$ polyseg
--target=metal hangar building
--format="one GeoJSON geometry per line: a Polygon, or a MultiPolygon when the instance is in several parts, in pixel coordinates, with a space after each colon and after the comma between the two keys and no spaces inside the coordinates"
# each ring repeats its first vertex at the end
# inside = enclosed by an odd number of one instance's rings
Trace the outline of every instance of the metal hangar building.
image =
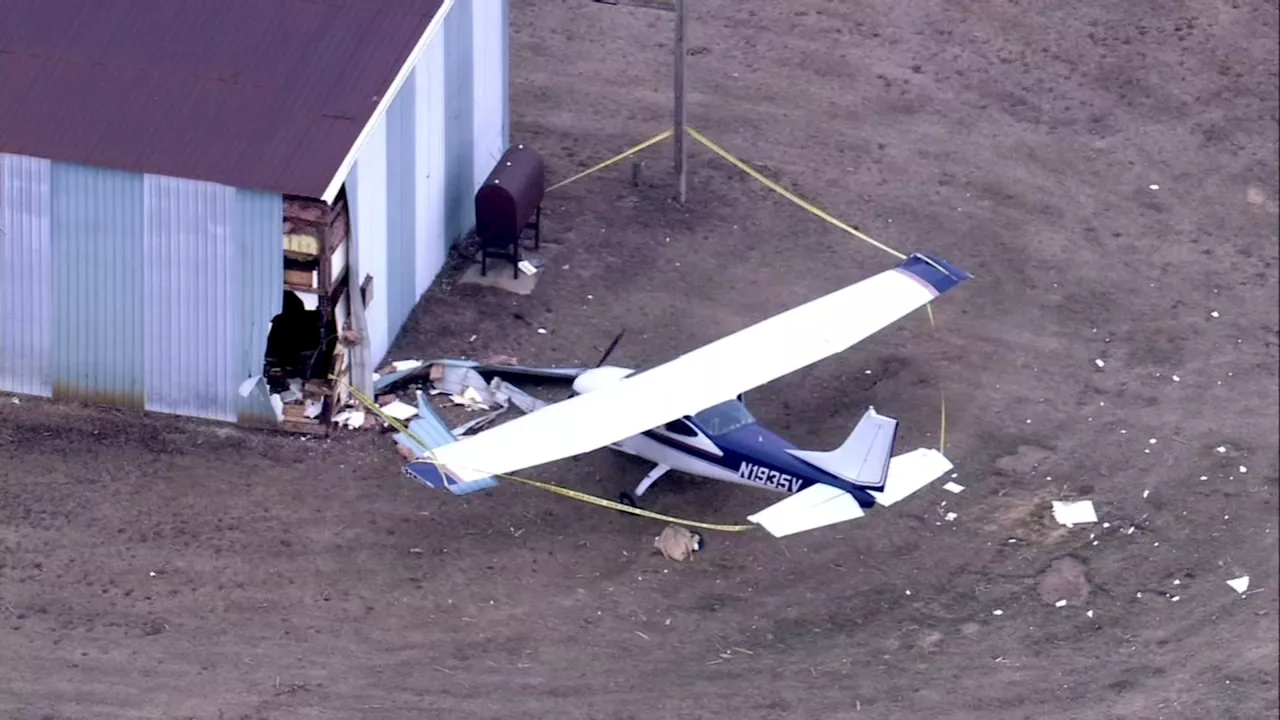
{"type": "Polygon", "coordinates": [[[339,392],[326,379],[350,371],[351,344],[361,345],[376,364],[440,269],[450,245],[474,226],[473,195],[508,144],[508,0],[0,0],[0,391],[252,424],[319,424],[339,392]]]}

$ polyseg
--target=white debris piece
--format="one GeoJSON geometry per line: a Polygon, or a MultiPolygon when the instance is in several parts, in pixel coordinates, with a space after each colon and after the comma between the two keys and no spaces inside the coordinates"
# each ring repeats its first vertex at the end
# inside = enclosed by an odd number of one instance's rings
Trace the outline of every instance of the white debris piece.
{"type": "Polygon", "coordinates": [[[424,363],[419,360],[402,360],[400,361],[393,361],[391,364],[396,372],[401,372],[418,368],[424,363]]]}
{"type": "Polygon", "coordinates": [[[418,414],[418,408],[398,400],[396,400],[380,408],[385,414],[397,420],[404,421],[418,414]]]}
{"type": "Polygon", "coordinates": [[[1224,446],[1218,446],[1215,450],[1218,454],[1223,454],[1227,452],[1227,448],[1224,446]]]}
{"type": "Polygon", "coordinates": [[[1242,473],[1243,474],[1248,472],[1247,467],[1243,465],[1242,465],[1238,467],[1238,472],[1242,473]]]}
{"type": "Polygon", "coordinates": [[[1052,510],[1054,518],[1061,524],[1069,527],[1074,525],[1092,523],[1097,522],[1097,516],[1092,501],[1084,500],[1071,502],[1061,501],[1052,501],[1052,510]]]}
{"type": "Polygon", "coordinates": [[[20,399],[18,397],[14,396],[15,397],[11,397],[11,403],[15,405],[20,405],[21,403],[20,399]]]}
{"type": "Polygon", "coordinates": [[[996,616],[1000,616],[1003,615],[1003,610],[999,609],[992,610],[992,614],[996,616]]]}
{"type": "Polygon", "coordinates": [[[1067,604],[1067,600],[1063,599],[1059,600],[1055,602],[1055,607],[1062,608],[1060,607],[1065,607],[1067,604]]]}
{"type": "Polygon", "coordinates": [[[366,416],[364,410],[345,410],[334,415],[332,419],[334,423],[342,425],[351,429],[358,429],[364,426],[366,416]]]}
{"type": "Polygon", "coordinates": [[[1092,618],[1094,615],[1094,611],[1091,609],[1086,612],[1087,617],[1092,618]]]}
{"type": "Polygon", "coordinates": [[[1148,189],[1152,191],[1156,191],[1160,189],[1160,186],[1157,184],[1149,184],[1148,189]]]}
{"type": "Polygon", "coordinates": [[[1095,358],[1094,363],[1098,368],[1104,368],[1106,364],[1104,360],[1100,359],[1096,359],[1095,358]]]}
{"type": "Polygon", "coordinates": [[[545,335],[548,331],[544,328],[537,328],[537,333],[545,335]]]}
{"type": "Polygon", "coordinates": [[[1150,438],[1148,442],[1150,443],[1148,444],[1156,444],[1158,443],[1158,439],[1154,438],[1150,438]]]}
{"type": "Polygon", "coordinates": [[[1246,575],[1226,581],[1228,585],[1238,593],[1243,594],[1247,591],[1250,581],[1250,577],[1246,575]]]}
{"type": "Polygon", "coordinates": [[[950,492],[958,494],[964,490],[964,486],[954,482],[948,482],[943,485],[943,489],[944,489],[950,492]]]}
{"type": "Polygon", "coordinates": [[[1172,375],[1171,378],[1173,382],[1180,382],[1180,377],[1177,375],[1172,375]]]}
{"type": "Polygon", "coordinates": [[[1215,310],[1210,312],[1210,316],[1214,318],[1216,318],[1220,317],[1220,313],[1219,312],[1215,310]]]}
{"type": "Polygon", "coordinates": [[[953,512],[949,512],[944,516],[944,520],[949,521],[947,522],[954,521],[957,517],[957,513],[953,512]]]}
{"type": "Polygon", "coordinates": [[[1144,490],[1142,496],[1145,500],[1149,495],[1151,490],[1144,490]]]}

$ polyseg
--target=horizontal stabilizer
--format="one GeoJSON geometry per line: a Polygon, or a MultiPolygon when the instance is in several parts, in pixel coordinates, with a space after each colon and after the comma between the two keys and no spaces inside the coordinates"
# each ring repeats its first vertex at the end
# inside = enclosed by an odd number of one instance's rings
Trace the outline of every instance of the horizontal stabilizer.
{"type": "Polygon", "coordinates": [[[898,425],[897,419],[878,414],[872,406],[865,413],[843,444],[835,450],[827,452],[790,449],[788,453],[818,468],[859,486],[870,488],[880,488],[884,486],[893,452],[898,425]]]}
{"type": "Polygon", "coordinates": [[[781,537],[861,517],[865,514],[857,500],[845,490],[826,484],[815,484],[768,507],[748,517],[749,521],[763,527],[775,537],[781,537]]]}
{"type": "Polygon", "coordinates": [[[893,458],[890,462],[884,488],[880,491],[869,491],[879,504],[888,507],[925,487],[952,469],[953,465],[942,453],[934,449],[920,448],[893,458]]]}

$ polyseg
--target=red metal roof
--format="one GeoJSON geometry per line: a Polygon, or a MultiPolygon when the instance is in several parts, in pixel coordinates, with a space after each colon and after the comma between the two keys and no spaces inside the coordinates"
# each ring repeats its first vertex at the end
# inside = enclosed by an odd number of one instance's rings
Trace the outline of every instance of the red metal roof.
{"type": "Polygon", "coordinates": [[[442,4],[442,0],[0,0],[0,152],[134,171],[213,181],[229,185],[320,198],[409,54],[442,4]]]}

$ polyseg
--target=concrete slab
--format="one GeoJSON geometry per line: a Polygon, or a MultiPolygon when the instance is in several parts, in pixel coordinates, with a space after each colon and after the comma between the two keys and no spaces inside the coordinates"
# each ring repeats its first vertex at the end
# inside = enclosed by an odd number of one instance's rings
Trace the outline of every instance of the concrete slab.
{"type": "MultiPolygon", "coordinates": [[[[527,275],[522,272],[517,273],[518,277],[512,278],[512,265],[504,260],[492,259],[488,262],[487,274],[481,276],[481,268],[480,263],[476,262],[466,268],[459,279],[459,284],[471,284],[487,287],[491,287],[521,295],[527,295],[531,293],[545,270],[540,268],[538,272],[532,275],[527,275]]],[[[524,259],[533,260],[529,256],[524,259]]]]}

